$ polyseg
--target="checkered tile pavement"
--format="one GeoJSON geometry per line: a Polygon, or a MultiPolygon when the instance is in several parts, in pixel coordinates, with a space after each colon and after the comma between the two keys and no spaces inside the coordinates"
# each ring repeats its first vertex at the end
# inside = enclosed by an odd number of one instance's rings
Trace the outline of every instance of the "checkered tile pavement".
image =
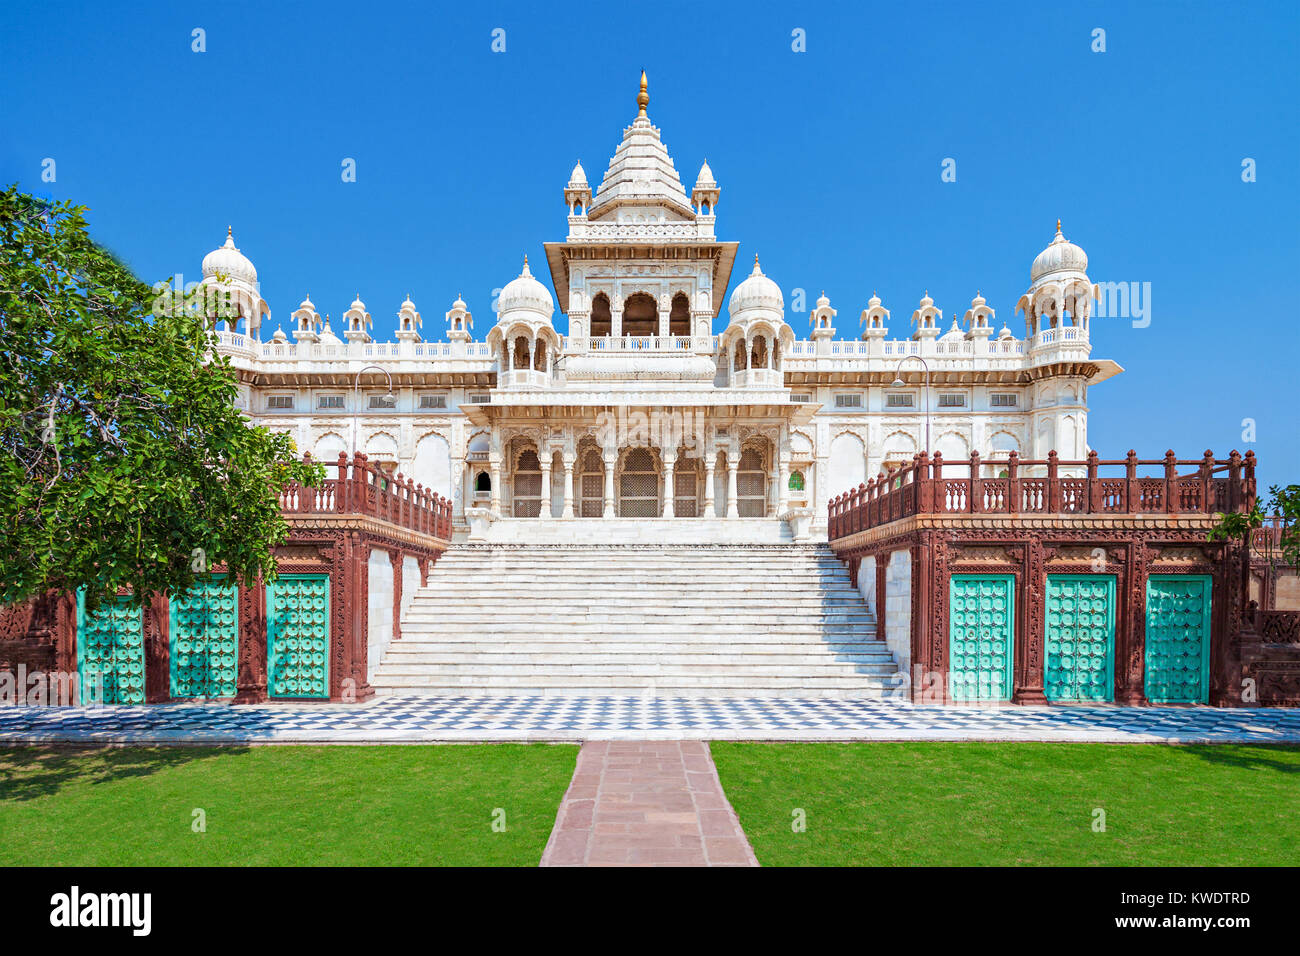
{"type": "Polygon", "coordinates": [[[1300,743],[1300,709],[1053,707],[946,708],[883,700],[514,696],[510,697],[390,697],[359,704],[275,704],[255,706],[184,704],[90,708],[0,707],[0,743],[44,742],[170,744],[340,743],[398,743],[519,740],[1028,740],[1040,741],[1300,743]]]}

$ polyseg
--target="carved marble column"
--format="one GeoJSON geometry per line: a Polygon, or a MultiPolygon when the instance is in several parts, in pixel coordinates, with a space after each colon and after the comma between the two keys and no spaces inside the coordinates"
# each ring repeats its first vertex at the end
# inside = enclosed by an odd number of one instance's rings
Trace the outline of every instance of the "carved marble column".
{"type": "Polygon", "coordinates": [[[663,459],[665,471],[665,483],[663,517],[668,518],[675,518],[675,473],[676,455],[664,454],[663,459]]]}
{"type": "Polygon", "coordinates": [[[550,452],[539,456],[539,462],[541,473],[541,500],[539,506],[539,518],[550,518],[552,514],[551,475],[552,462],[550,452]]]}
{"type": "Polygon", "coordinates": [[[706,452],[705,459],[705,481],[703,515],[708,518],[716,518],[715,491],[715,478],[716,454],[706,452]]]}
{"type": "Polygon", "coordinates": [[[499,517],[501,513],[501,460],[497,457],[490,457],[489,462],[491,490],[489,507],[493,514],[499,517]]]}
{"type": "Polygon", "coordinates": [[[781,457],[778,461],[777,476],[776,503],[777,515],[783,514],[789,507],[789,460],[781,457]]]}
{"type": "Polygon", "coordinates": [[[614,496],[614,472],[617,461],[617,456],[606,453],[603,458],[604,468],[604,501],[603,518],[610,519],[615,517],[614,496]]]}
{"type": "Polygon", "coordinates": [[[562,518],[567,519],[574,519],[574,470],[576,462],[575,457],[566,454],[563,458],[564,476],[562,518]]]}
{"type": "Polygon", "coordinates": [[[727,459],[728,478],[726,518],[734,519],[739,517],[738,508],[738,477],[739,455],[734,456],[729,453],[727,459]]]}

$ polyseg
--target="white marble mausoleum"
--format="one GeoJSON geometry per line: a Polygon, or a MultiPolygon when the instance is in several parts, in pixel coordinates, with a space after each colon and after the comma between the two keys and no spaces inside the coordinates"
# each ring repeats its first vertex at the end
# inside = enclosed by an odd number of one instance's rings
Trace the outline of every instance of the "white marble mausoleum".
{"type": "Polygon", "coordinates": [[[696,541],[825,540],[827,499],[928,450],[952,459],[1021,457],[1078,460],[1087,456],[1087,388],[1121,371],[1115,362],[1091,358],[1089,319],[1094,291],[1083,250],[1057,233],[1031,263],[1027,290],[1011,310],[1024,315],[1023,336],[979,294],[949,318],[926,292],[908,315],[872,296],[856,321],[845,322],[823,293],[807,315],[788,313],[781,284],[748,255],[732,287],[739,243],[718,238],[720,185],[704,161],[689,193],[648,111],[644,75],[636,113],[596,187],[577,164],[563,188],[568,234],[531,252],[491,305],[481,304],[477,340],[470,304],[457,295],[440,320],[426,323],[409,296],[398,304],[396,342],[374,340],[371,308],[359,297],[332,319],[307,297],[267,339],[270,316],[253,264],[235,245],[233,235],[203,260],[203,283],[226,295],[239,317],[218,331],[218,347],[238,371],[240,404],[252,422],[293,435],[299,449],[327,463],[354,449],[452,500],[458,540],[583,540],[653,523],[666,537],[692,521],[696,541]],[[567,316],[567,332],[557,330],[557,310],[567,316]]]}

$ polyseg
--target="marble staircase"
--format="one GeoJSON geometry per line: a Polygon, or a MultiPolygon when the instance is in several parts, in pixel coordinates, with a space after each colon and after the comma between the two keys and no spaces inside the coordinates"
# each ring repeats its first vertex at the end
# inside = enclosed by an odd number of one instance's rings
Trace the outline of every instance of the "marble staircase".
{"type": "Polygon", "coordinates": [[[674,545],[670,544],[548,545],[534,544],[455,544],[435,565],[403,616],[401,638],[391,642],[371,681],[380,694],[461,696],[508,695],[882,697],[897,683],[897,663],[877,635],[875,619],[851,584],[846,570],[825,544],[674,545]]]}

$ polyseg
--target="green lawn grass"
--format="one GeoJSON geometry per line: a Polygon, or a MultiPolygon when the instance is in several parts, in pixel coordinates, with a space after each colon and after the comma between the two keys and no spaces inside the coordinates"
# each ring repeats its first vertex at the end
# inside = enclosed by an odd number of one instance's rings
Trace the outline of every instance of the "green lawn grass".
{"type": "Polygon", "coordinates": [[[775,744],[716,742],[710,745],[723,785],[762,865],[1294,865],[1300,862],[1300,747],[1184,746],[1025,743],[805,743],[775,744]],[[1094,832],[1094,809],[1105,810],[1105,832],[1094,832]],[[806,832],[792,830],[797,808],[806,814],[806,832]]]}
{"type": "Polygon", "coordinates": [[[576,746],[494,745],[489,746],[297,746],[244,748],[0,749],[0,865],[537,865],[576,763],[576,746]],[[204,811],[207,832],[193,832],[196,808],[204,811]],[[504,810],[504,832],[493,831],[494,811],[504,810]]]}

